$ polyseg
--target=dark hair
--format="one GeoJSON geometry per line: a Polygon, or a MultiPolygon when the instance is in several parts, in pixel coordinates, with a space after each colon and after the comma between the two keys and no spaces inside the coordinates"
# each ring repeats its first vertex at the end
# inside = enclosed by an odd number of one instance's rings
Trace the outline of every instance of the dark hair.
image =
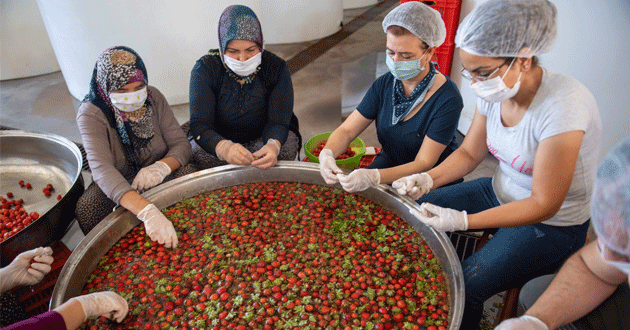
{"type": "MultiPolygon", "coordinates": [[[[403,27],[396,25],[389,25],[391,26],[387,27],[387,32],[391,33],[395,36],[401,36],[409,34],[413,35],[409,30],[403,27]]],[[[419,38],[417,38],[421,41],[423,49],[428,49],[429,47],[426,43],[419,38]]]]}
{"type": "MultiPolygon", "coordinates": [[[[530,59],[532,60],[531,64],[532,68],[538,66],[540,62],[538,57],[536,56],[534,56],[530,59]]],[[[514,57],[498,57],[498,59],[502,59],[506,61],[510,61],[510,62],[514,60],[516,58],[514,57]]]]}

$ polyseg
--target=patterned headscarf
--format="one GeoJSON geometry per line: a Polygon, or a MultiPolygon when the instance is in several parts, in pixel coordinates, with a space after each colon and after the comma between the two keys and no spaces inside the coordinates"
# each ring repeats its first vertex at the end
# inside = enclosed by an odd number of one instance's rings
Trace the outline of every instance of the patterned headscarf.
{"type": "Polygon", "coordinates": [[[218,29],[219,47],[221,58],[223,58],[223,54],[229,43],[233,40],[248,40],[257,43],[260,49],[263,50],[263,37],[260,23],[256,15],[249,7],[241,5],[233,5],[226,8],[220,16],[218,29]]]}
{"type": "Polygon", "coordinates": [[[99,57],[95,65],[90,83],[90,89],[83,102],[89,101],[101,109],[112,127],[116,129],[122,141],[125,153],[133,170],[137,171],[141,168],[137,158],[136,148],[141,149],[147,146],[154,134],[153,119],[153,106],[150,92],[144,106],[135,111],[126,113],[119,110],[111,103],[109,96],[111,92],[121,88],[126,85],[134,82],[141,81],[148,85],[146,69],[142,60],[137,53],[128,47],[116,46],[105,50],[99,57]]]}

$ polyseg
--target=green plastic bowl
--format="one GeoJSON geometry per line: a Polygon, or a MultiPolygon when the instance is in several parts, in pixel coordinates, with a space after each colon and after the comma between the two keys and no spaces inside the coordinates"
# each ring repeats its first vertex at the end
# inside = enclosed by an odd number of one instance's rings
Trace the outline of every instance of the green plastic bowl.
{"type": "MultiPolygon", "coordinates": [[[[357,168],[360,164],[360,160],[364,155],[366,151],[365,143],[361,138],[357,137],[350,144],[351,149],[355,152],[355,156],[345,159],[337,159],[336,162],[337,166],[344,169],[353,170],[357,168]]],[[[332,132],[327,132],[318,134],[310,138],[304,145],[304,150],[307,157],[310,161],[315,163],[319,163],[319,160],[317,156],[313,155],[311,151],[318,146],[321,141],[328,139],[332,132]]]]}

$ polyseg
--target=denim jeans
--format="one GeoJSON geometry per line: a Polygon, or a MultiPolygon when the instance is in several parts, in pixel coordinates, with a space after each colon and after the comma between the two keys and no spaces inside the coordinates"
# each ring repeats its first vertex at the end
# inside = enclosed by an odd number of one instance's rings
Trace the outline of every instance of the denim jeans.
{"type": "MultiPolygon", "coordinates": [[[[585,224],[565,227],[553,226],[540,223],[531,225],[507,228],[499,228],[490,240],[477,252],[462,262],[465,290],[465,308],[461,329],[477,329],[482,315],[484,302],[495,294],[523,284],[535,277],[555,272],[567,258],[584,245],[586,238],[589,220],[585,224]]],[[[491,178],[483,178],[433,190],[419,199],[417,203],[428,202],[443,207],[475,213],[500,205],[492,188],[491,178]]]]}

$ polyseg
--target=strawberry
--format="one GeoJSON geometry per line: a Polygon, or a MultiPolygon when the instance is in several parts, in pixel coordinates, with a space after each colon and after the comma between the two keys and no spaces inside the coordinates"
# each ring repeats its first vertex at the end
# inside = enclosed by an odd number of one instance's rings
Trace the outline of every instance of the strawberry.
{"type": "Polygon", "coordinates": [[[278,182],[260,182],[220,189],[185,199],[162,211],[176,226],[181,241],[176,249],[166,249],[157,243],[148,240],[142,226],[135,227],[107,252],[85,286],[84,293],[106,290],[121,292],[129,300],[130,314],[120,325],[101,319],[88,320],[87,326],[127,328],[150,324],[149,329],[156,327],[263,329],[286,328],[362,328],[389,329],[405,327],[424,329],[424,323],[447,325],[449,307],[448,289],[444,274],[429,247],[416,232],[391,212],[361,197],[324,186],[278,182]]]}

